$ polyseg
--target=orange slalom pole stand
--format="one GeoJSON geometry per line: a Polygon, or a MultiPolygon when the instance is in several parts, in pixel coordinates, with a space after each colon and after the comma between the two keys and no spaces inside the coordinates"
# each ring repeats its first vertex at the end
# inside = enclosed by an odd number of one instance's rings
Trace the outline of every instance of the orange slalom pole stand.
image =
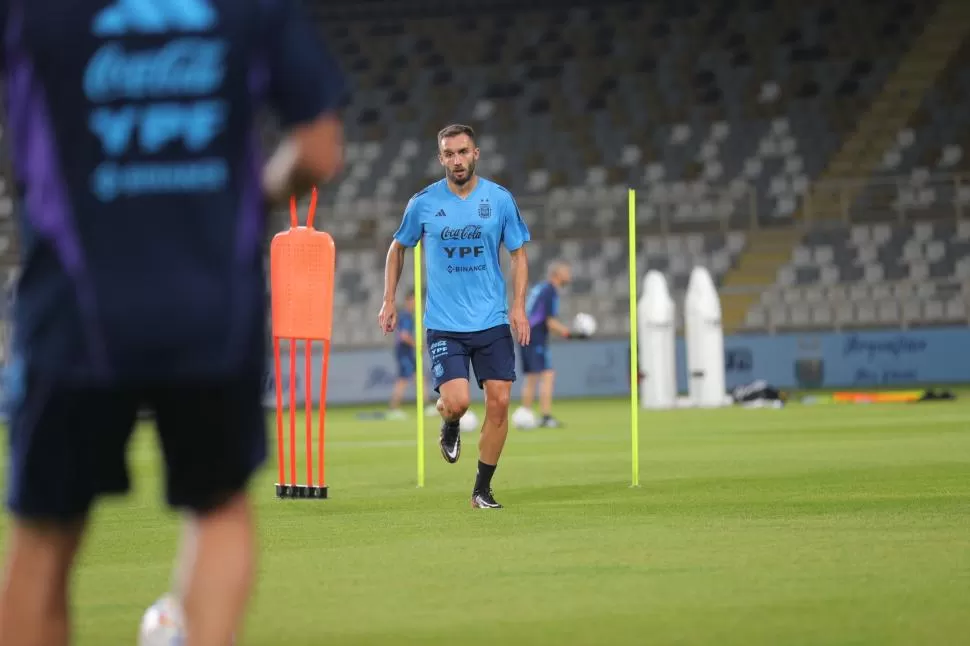
{"type": "Polygon", "coordinates": [[[327,499],[329,490],[325,478],[326,398],[331,346],[335,264],[335,245],[331,235],[313,227],[318,196],[315,188],[312,192],[306,226],[298,224],[296,197],[290,198],[290,228],[275,235],[270,246],[271,301],[277,416],[278,478],[275,486],[277,498],[327,499]],[[298,452],[297,429],[297,355],[299,344],[304,348],[303,381],[305,436],[302,450],[298,452]],[[313,432],[313,357],[315,344],[322,345],[322,358],[320,364],[320,397],[315,451],[313,432]],[[282,376],[281,348],[283,340],[289,340],[289,375],[285,385],[282,376]],[[289,432],[287,438],[284,432],[284,386],[288,391],[289,432]],[[306,481],[299,482],[297,462],[301,457],[305,462],[306,481]],[[314,458],[317,462],[314,480],[314,458]]]}

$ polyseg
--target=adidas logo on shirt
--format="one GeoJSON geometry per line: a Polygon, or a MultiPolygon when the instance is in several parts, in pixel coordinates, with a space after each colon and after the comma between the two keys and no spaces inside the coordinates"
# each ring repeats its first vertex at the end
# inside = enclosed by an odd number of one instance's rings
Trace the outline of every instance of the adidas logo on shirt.
{"type": "Polygon", "coordinates": [[[441,210],[440,210],[436,213],[436,217],[446,217],[446,214],[442,208],[441,210]]]}

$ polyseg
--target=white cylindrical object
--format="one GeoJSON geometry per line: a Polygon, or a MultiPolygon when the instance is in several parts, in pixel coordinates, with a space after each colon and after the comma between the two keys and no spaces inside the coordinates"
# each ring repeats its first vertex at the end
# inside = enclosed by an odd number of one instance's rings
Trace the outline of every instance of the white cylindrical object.
{"type": "Polygon", "coordinates": [[[725,386],[724,343],[719,297],[710,274],[706,268],[697,266],[692,270],[685,298],[685,319],[687,354],[688,390],[691,405],[698,407],[720,407],[725,405],[725,386]]]}
{"type": "Polygon", "coordinates": [[[639,338],[638,358],[643,376],[640,386],[641,407],[647,409],[667,409],[675,407],[677,394],[675,352],[675,308],[665,277],[658,271],[650,270],[644,280],[644,290],[638,304],[639,338]]]}

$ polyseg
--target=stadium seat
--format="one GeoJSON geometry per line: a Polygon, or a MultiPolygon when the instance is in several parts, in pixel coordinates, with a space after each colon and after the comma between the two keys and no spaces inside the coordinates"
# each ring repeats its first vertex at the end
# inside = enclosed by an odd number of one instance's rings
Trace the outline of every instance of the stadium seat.
{"type": "MultiPolygon", "coordinates": [[[[921,325],[948,321],[960,322],[966,319],[970,288],[964,289],[970,279],[970,240],[959,237],[965,226],[948,221],[924,221],[911,224],[856,225],[849,227],[821,228],[808,231],[792,250],[789,262],[779,270],[775,286],[766,290],[760,302],[750,308],[760,313],[763,307],[778,300],[789,305],[829,303],[835,305],[834,316],[830,319],[820,312],[811,316],[810,324],[817,327],[921,325]],[[826,281],[823,276],[839,278],[833,281],[826,281]]],[[[744,321],[746,329],[761,329],[776,320],[753,314],[744,321]]],[[[800,315],[784,318],[784,325],[803,324],[800,315]]]]}
{"type": "MultiPolygon", "coordinates": [[[[529,271],[538,280],[552,258],[567,258],[574,264],[576,281],[563,303],[564,315],[586,310],[598,317],[603,335],[625,330],[627,188],[638,189],[637,223],[646,232],[637,243],[638,268],[663,270],[678,300],[694,265],[706,266],[719,284],[747,249],[749,225],[789,225],[810,185],[850,133],[937,5],[937,1],[833,3],[828,0],[636,3],[606,0],[587,6],[544,0],[498,6],[482,1],[474,16],[443,0],[362,0],[306,3],[352,79],[355,93],[346,111],[347,167],[337,184],[322,188],[319,224],[333,234],[338,246],[335,341],[340,346],[386,344],[374,321],[381,300],[383,256],[409,196],[443,174],[436,158],[435,133],[448,122],[468,122],[478,130],[482,156],[479,171],[512,189],[534,238],[529,271]],[[462,26],[463,46],[455,49],[441,34],[462,26]]],[[[957,221],[954,211],[970,207],[970,156],[970,42],[960,50],[921,107],[883,155],[883,167],[849,207],[852,226],[809,230],[744,320],[746,329],[916,324],[966,320],[967,291],[947,292],[948,287],[970,283],[970,220],[957,221]]],[[[0,178],[0,242],[0,264],[13,267],[18,247],[12,225],[12,184],[6,171],[0,178]]],[[[279,137],[273,123],[266,123],[263,135],[267,147],[279,137]]],[[[275,213],[270,233],[287,225],[288,213],[275,213]]],[[[402,283],[413,282],[411,262],[406,263],[402,283]]]]}

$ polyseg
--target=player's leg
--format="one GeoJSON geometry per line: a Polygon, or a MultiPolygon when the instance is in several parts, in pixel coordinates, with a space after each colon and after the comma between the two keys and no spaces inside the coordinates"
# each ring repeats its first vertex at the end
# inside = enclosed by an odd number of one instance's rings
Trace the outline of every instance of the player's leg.
{"type": "Polygon", "coordinates": [[[185,526],[179,559],[176,591],[184,607],[187,629],[186,646],[229,644],[240,628],[255,576],[256,539],[253,514],[246,490],[249,480],[266,457],[265,419],[261,399],[260,377],[256,369],[240,377],[222,381],[157,388],[151,393],[167,467],[167,498],[171,505],[185,512],[185,526]]]}
{"type": "Polygon", "coordinates": [[[210,644],[230,644],[242,623],[242,619],[254,580],[256,544],[252,512],[246,494],[239,493],[208,511],[190,513],[186,519],[178,566],[183,578],[175,592],[183,605],[187,629],[186,646],[202,646],[210,644]]]}
{"type": "Polygon", "coordinates": [[[409,381],[408,379],[399,377],[395,382],[389,404],[390,414],[393,417],[399,417],[403,416],[403,412],[401,410],[401,403],[409,381]]]}
{"type": "Polygon", "coordinates": [[[529,373],[525,373],[521,395],[521,407],[528,409],[532,409],[534,401],[537,382],[537,375],[529,373]]]}
{"type": "Polygon", "coordinates": [[[408,382],[408,380],[400,377],[395,380],[395,381],[392,391],[389,407],[392,410],[396,410],[400,409],[401,402],[408,382]]]}
{"type": "Polygon", "coordinates": [[[12,406],[9,434],[10,446],[10,469],[8,473],[8,505],[13,517],[8,537],[7,554],[0,597],[0,644],[27,646],[66,646],[69,642],[69,595],[70,577],[88,513],[98,494],[126,492],[128,480],[125,464],[125,447],[137,414],[135,399],[122,393],[101,390],[52,388],[32,378],[26,385],[23,399],[12,406]]]}
{"type": "Polygon", "coordinates": [[[434,389],[439,395],[436,407],[442,419],[439,444],[443,458],[450,463],[456,463],[460,456],[461,444],[459,421],[468,409],[470,398],[468,378],[469,374],[469,354],[462,335],[453,335],[429,329],[427,335],[429,353],[432,366],[433,383],[434,389]]]}
{"type": "Polygon", "coordinates": [[[404,416],[401,406],[406,389],[415,372],[414,361],[407,357],[398,356],[398,377],[394,385],[392,392],[391,400],[389,404],[391,417],[399,418],[404,416]]]}
{"type": "Polygon", "coordinates": [[[479,508],[502,508],[492,495],[491,482],[507,439],[510,396],[512,384],[515,380],[515,360],[514,345],[508,325],[481,332],[474,346],[471,358],[479,386],[485,390],[486,410],[479,445],[479,462],[472,497],[472,506],[479,508]]]}
{"type": "Polygon", "coordinates": [[[8,553],[0,602],[0,644],[17,644],[25,646],[66,646],[69,642],[69,585],[71,572],[77,551],[80,545],[85,521],[81,519],[70,521],[37,521],[15,517],[8,539],[8,553]]]}
{"type": "Polygon", "coordinates": [[[524,380],[521,395],[521,403],[520,408],[525,409],[531,416],[534,403],[536,390],[539,383],[541,374],[544,364],[544,356],[538,353],[535,346],[530,345],[528,346],[520,346],[521,356],[521,368],[524,375],[524,380]]]}
{"type": "Polygon", "coordinates": [[[541,373],[540,380],[540,410],[542,415],[542,419],[540,425],[544,427],[557,427],[561,426],[560,422],[552,416],[552,408],[555,377],[555,370],[548,368],[541,373]]]}
{"type": "Polygon", "coordinates": [[[426,401],[427,404],[426,415],[432,415],[437,414],[437,403],[438,395],[435,390],[433,380],[430,374],[426,372],[424,376],[425,384],[424,388],[426,401]]]}

